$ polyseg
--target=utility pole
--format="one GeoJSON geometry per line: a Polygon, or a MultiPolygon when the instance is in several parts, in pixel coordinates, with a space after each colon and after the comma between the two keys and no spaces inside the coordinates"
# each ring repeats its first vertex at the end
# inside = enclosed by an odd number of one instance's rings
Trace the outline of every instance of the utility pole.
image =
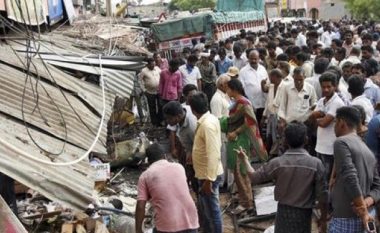
{"type": "Polygon", "coordinates": [[[111,0],[106,0],[106,15],[107,17],[111,17],[112,13],[112,11],[111,0]]]}
{"type": "Polygon", "coordinates": [[[95,14],[99,14],[100,10],[99,11],[100,7],[99,0],[95,0],[95,14]]]}

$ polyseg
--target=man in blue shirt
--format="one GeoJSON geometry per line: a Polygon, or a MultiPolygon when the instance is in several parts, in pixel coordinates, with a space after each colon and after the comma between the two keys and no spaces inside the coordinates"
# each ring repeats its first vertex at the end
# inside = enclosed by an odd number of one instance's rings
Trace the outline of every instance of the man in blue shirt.
{"type": "Polygon", "coordinates": [[[216,67],[218,76],[224,74],[228,72],[228,70],[233,64],[232,60],[226,56],[226,52],[224,48],[220,48],[218,52],[219,58],[216,62],[216,67]]]}
{"type": "MultiPolygon", "coordinates": [[[[375,155],[378,162],[379,162],[380,150],[380,115],[376,115],[378,116],[373,117],[371,121],[369,122],[368,126],[368,130],[367,134],[365,138],[366,143],[369,148],[374,154],[375,155]]],[[[378,170],[380,171],[379,167],[378,165],[378,170]]]]}

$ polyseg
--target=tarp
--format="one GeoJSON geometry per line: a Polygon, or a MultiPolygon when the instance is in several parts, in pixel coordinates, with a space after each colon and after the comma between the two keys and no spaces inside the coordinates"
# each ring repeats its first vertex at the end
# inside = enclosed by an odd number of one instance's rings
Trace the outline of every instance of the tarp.
{"type": "Polygon", "coordinates": [[[180,19],[168,21],[161,23],[152,24],[151,27],[152,30],[156,39],[161,42],[180,38],[202,33],[202,34],[206,34],[207,37],[211,36],[212,32],[211,15],[209,14],[203,14],[194,16],[180,19]]]}
{"type": "Polygon", "coordinates": [[[235,1],[229,0],[218,0],[217,3],[216,9],[223,12],[230,11],[254,11],[252,10],[263,11],[264,9],[264,0],[233,0],[235,1]]]}
{"type": "Polygon", "coordinates": [[[256,20],[262,20],[266,17],[263,11],[257,11],[241,12],[233,11],[231,12],[219,12],[211,13],[212,21],[214,23],[242,23],[251,21],[256,20]]]}
{"type": "Polygon", "coordinates": [[[233,11],[229,12],[217,12],[207,13],[190,17],[183,18],[175,20],[168,21],[161,23],[152,24],[151,27],[156,40],[160,42],[168,41],[177,39],[186,38],[194,36],[201,34],[208,38],[212,37],[213,30],[212,29],[214,24],[241,23],[252,21],[265,19],[265,15],[263,11],[256,11],[242,12],[233,11]]]}

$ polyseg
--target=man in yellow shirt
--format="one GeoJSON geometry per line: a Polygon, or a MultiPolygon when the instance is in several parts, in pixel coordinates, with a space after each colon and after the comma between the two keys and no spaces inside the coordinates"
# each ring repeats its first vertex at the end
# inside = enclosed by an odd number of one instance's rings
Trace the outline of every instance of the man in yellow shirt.
{"type": "Polygon", "coordinates": [[[222,219],[219,201],[219,183],[221,182],[223,171],[221,160],[221,133],[220,124],[218,118],[211,114],[208,109],[208,101],[207,97],[204,93],[198,92],[192,96],[189,102],[193,113],[198,118],[194,139],[192,157],[195,176],[199,181],[200,188],[199,195],[199,204],[203,215],[204,222],[203,224],[204,232],[213,233],[222,233],[222,219]]]}

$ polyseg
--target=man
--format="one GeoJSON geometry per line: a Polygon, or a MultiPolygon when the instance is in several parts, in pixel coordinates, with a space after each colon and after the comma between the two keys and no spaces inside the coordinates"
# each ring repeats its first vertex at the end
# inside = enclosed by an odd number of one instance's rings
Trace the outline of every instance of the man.
{"type": "Polygon", "coordinates": [[[322,34],[321,39],[322,43],[326,46],[324,47],[331,47],[333,36],[336,33],[332,32],[332,30],[331,25],[328,23],[325,28],[324,32],[322,34]]]}
{"type": "Polygon", "coordinates": [[[197,63],[197,67],[199,68],[201,75],[201,88],[200,88],[207,96],[210,101],[212,97],[216,90],[216,86],[215,82],[217,77],[215,65],[209,60],[209,54],[207,53],[201,53],[201,59],[202,60],[197,63]]]}
{"type": "Polygon", "coordinates": [[[225,50],[226,56],[230,59],[232,59],[233,55],[233,43],[232,39],[229,39],[229,38],[225,40],[223,48],[225,50]]]}
{"type": "Polygon", "coordinates": [[[364,93],[366,97],[370,100],[373,107],[376,108],[379,103],[380,105],[380,88],[375,84],[373,82],[370,78],[367,77],[367,71],[364,66],[363,64],[356,64],[352,66],[351,73],[354,75],[356,75],[361,78],[364,84],[364,93]]]}
{"type": "Polygon", "coordinates": [[[342,67],[342,77],[339,81],[339,84],[338,89],[347,100],[351,100],[351,96],[349,92],[348,91],[348,80],[351,76],[352,74],[351,70],[353,65],[351,62],[346,62],[342,67]]]}
{"type": "Polygon", "coordinates": [[[263,66],[259,64],[259,54],[257,50],[254,50],[249,53],[249,63],[240,71],[239,78],[243,85],[245,93],[256,111],[256,117],[258,122],[260,122],[264,111],[265,105],[265,96],[263,90],[262,92],[261,83],[262,81],[268,78],[268,74],[266,70],[263,66]]]}
{"type": "Polygon", "coordinates": [[[367,125],[369,122],[372,118],[374,112],[374,108],[370,100],[365,96],[364,91],[364,84],[362,80],[359,76],[354,75],[353,74],[348,81],[349,86],[348,89],[352,97],[351,105],[358,105],[363,107],[365,111],[366,115],[366,119],[365,121],[367,125]]]}
{"type": "Polygon", "coordinates": [[[304,233],[311,232],[312,214],[312,209],[317,200],[322,214],[319,222],[320,232],[326,232],[326,222],[327,184],[324,178],[324,167],[319,159],[311,156],[303,147],[307,140],[307,127],[301,123],[295,122],[289,124],[285,130],[285,135],[286,143],[290,148],[281,156],[273,159],[256,171],[251,167],[250,162],[244,151],[240,151],[239,156],[247,168],[251,180],[253,184],[259,184],[271,181],[275,182],[275,198],[278,202],[278,206],[275,223],[275,233],[304,233]]]}
{"type": "Polygon", "coordinates": [[[329,66],[329,61],[328,59],[323,57],[316,60],[314,66],[314,73],[313,77],[306,78],[305,81],[307,83],[313,86],[318,99],[322,98],[322,92],[321,85],[319,81],[319,77],[326,71],[328,66],[329,66]]]}
{"type": "Polygon", "coordinates": [[[296,29],[292,29],[291,31],[291,35],[292,37],[295,41],[295,45],[299,47],[306,46],[307,46],[306,39],[306,37],[300,32],[296,29]]]}
{"type": "Polygon", "coordinates": [[[160,74],[161,70],[156,66],[153,58],[148,58],[146,67],[142,69],[141,73],[139,75],[139,79],[141,88],[147,99],[148,103],[151,122],[154,125],[159,126],[161,121],[160,117],[161,117],[159,102],[158,88],[160,79],[160,74]]]}
{"type": "Polygon", "coordinates": [[[334,58],[331,62],[331,65],[338,66],[340,66],[341,62],[345,59],[346,55],[346,52],[345,48],[341,47],[338,47],[335,51],[334,58]]]}
{"type": "Polygon", "coordinates": [[[295,61],[298,67],[302,67],[305,73],[305,76],[306,78],[314,76],[313,75],[314,65],[309,59],[309,54],[302,52],[298,52],[300,53],[296,54],[296,59],[295,61]]]}
{"type": "Polygon", "coordinates": [[[181,97],[182,91],[182,87],[183,83],[181,74],[178,70],[179,62],[177,59],[174,59],[170,61],[169,65],[169,69],[161,71],[160,76],[159,86],[160,104],[161,108],[167,103],[173,100],[177,100],[181,97]]]}
{"type": "Polygon", "coordinates": [[[191,196],[188,188],[184,169],[180,164],[168,162],[165,158],[165,154],[161,146],[157,144],[153,144],[147,148],[146,153],[150,166],[146,171],[141,174],[138,183],[138,193],[135,218],[136,224],[136,233],[143,233],[143,221],[145,217],[145,209],[147,201],[151,202],[155,211],[155,232],[158,233],[172,232],[177,233],[196,233],[199,226],[196,206],[191,196]]]}
{"type": "Polygon", "coordinates": [[[379,167],[380,157],[380,115],[375,115],[369,123],[368,126],[368,131],[365,138],[367,146],[368,146],[375,156],[378,162],[378,171],[380,171],[380,165],[379,167]]]}
{"type": "Polygon", "coordinates": [[[346,57],[347,57],[351,54],[351,50],[352,50],[354,46],[353,39],[354,35],[352,31],[348,30],[344,33],[344,41],[342,47],[346,49],[346,57]]]}
{"type": "MultiPolygon", "coordinates": [[[[181,105],[178,101],[172,101],[163,106],[163,111],[164,117],[168,125],[167,129],[168,129],[173,133],[177,135],[181,144],[184,149],[186,157],[182,158],[179,158],[181,164],[185,167],[187,176],[190,183],[192,187],[194,192],[198,192],[198,186],[197,181],[194,177],[194,172],[191,164],[192,152],[197,121],[196,117],[191,113],[191,107],[184,105],[186,106],[181,105]]],[[[171,139],[171,146],[173,149],[173,143],[175,146],[175,140],[174,143],[171,139]]],[[[176,138],[175,137],[170,138],[176,138]]]]}
{"type": "MultiPolygon", "coordinates": [[[[227,89],[227,84],[232,78],[226,74],[219,76],[216,83],[217,85],[217,91],[213,96],[211,100],[210,105],[211,113],[219,119],[224,116],[229,116],[230,99],[226,93],[227,89]]],[[[222,143],[221,156],[223,167],[225,173],[221,182],[222,187],[225,183],[229,188],[232,184],[232,173],[227,170],[227,154],[226,147],[227,139],[225,134],[222,134],[222,143]]]]}
{"type": "Polygon", "coordinates": [[[272,41],[268,43],[267,48],[268,51],[268,55],[265,59],[265,63],[267,64],[267,70],[269,71],[277,67],[277,57],[276,50],[277,46],[275,42],[272,41]]]}
{"type": "Polygon", "coordinates": [[[198,90],[201,90],[201,79],[202,77],[198,67],[194,65],[196,64],[198,60],[196,56],[194,55],[190,55],[187,60],[187,64],[183,65],[179,67],[179,71],[181,72],[182,76],[183,86],[187,85],[188,84],[192,84],[197,86],[198,90]]]}
{"type": "Polygon", "coordinates": [[[314,108],[316,104],[317,98],[314,88],[309,84],[304,82],[305,76],[303,69],[298,66],[294,71],[294,82],[286,86],[283,93],[280,101],[279,110],[278,114],[280,119],[280,123],[284,129],[285,124],[293,121],[304,122],[306,121],[314,108]]]}
{"type": "Polygon", "coordinates": [[[362,55],[362,62],[370,59],[375,59],[373,58],[374,52],[374,50],[372,46],[370,45],[364,45],[361,47],[362,55]]]}
{"type": "Polygon", "coordinates": [[[222,48],[220,48],[218,52],[219,58],[216,62],[216,68],[218,73],[216,74],[220,75],[228,72],[228,69],[233,66],[232,60],[226,56],[226,50],[222,48]]]}
{"type": "Polygon", "coordinates": [[[319,79],[322,91],[323,98],[318,101],[315,111],[311,114],[310,118],[315,121],[318,127],[317,130],[317,137],[315,150],[318,156],[324,164],[326,171],[326,179],[330,180],[332,170],[334,162],[333,151],[333,146],[331,142],[335,141],[334,124],[337,109],[346,105],[344,103],[341,99],[336,92],[337,88],[337,82],[335,74],[329,72],[325,72],[319,79]]]}
{"type": "Polygon", "coordinates": [[[211,113],[217,117],[218,118],[222,117],[223,116],[228,116],[229,114],[230,99],[226,93],[227,85],[228,81],[230,81],[231,77],[225,74],[226,75],[221,75],[217,80],[216,84],[217,86],[217,90],[215,94],[213,96],[211,100],[210,105],[211,113]]]}
{"type": "Polygon", "coordinates": [[[247,63],[247,61],[246,57],[243,57],[243,45],[241,43],[237,42],[233,45],[233,48],[234,56],[232,60],[233,64],[233,66],[238,68],[239,70],[243,68],[247,63]]]}
{"type": "Polygon", "coordinates": [[[351,51],[348,57],[342,61],[341,60],[340,67],[341,69],[343,65],[347,62],[351,62],[353,64],[359,64],[361,63],[360,56],[361,52],[360,48],[354,47],[351,49],[351,51]]]}
{"type": "Polygon", "coordinates": [[[161,58],[161,55],[159,53],[155,53],[153,54],[153,58],[155,61],[155,65],[159,67],[161,71],[168,69],[169,69],[169,63],[167,59],[165,58],[161,58]]]}
{"type": "Polygon", "coordinates": [[[337,138],[334,144],[334,156],[335,160],[334,164],[336,169],[336,177],[335,182],[332,187],[331,200],[333,208],[332,219],[330,223],[329,232],[333,233],[337,232],[354,233],[368,231],[367,225],[369,221],[373,221],[367,210],[375,204],[380,198],[380,179],[377,170],[377,162],[372,153],[358,135],[356,134],[356,130],[360,122],[360,114],[358,110],[352,107],[343,107],[338,109],[336,114],[335,133],[337,138]]]}
{"type": "Polygon", "coordinates": [[[219,120],[208,111],[208,103],[207,96],[203,93],[197,93],[190,98],[190,104],[193,114],[198,118],[196,133],[195,131],[194,143],[192,153],[193,167],[195,171],[195,176],[199,181],[200,189],[199,194],[199,198],[202,216],[202,220],[204,220],[204,232],[211,233],[222,233],[222,219],[219,201],[219,185],[222,178],[223,170],[221,159],[221,130],[219,120]]]}

